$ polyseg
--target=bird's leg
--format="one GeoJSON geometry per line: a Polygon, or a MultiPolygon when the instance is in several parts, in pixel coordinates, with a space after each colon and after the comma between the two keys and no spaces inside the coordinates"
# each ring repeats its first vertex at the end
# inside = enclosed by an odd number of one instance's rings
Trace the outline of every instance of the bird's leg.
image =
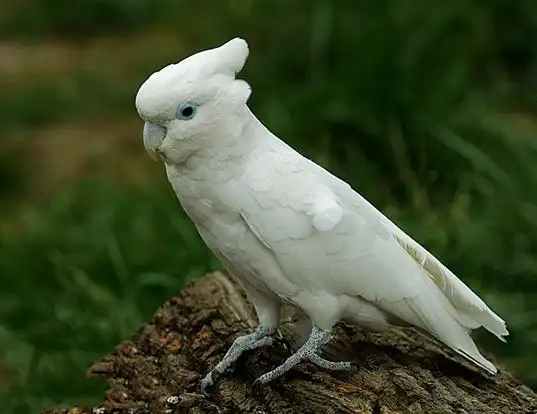
{"type": "Polygon", "coordinates": [[[255,382],[256,385],[263,385],[283,375],[302,361],[308,360],[320,367],[329,370],[346,370],[352,367],[352,362],[337,362],[326,360],[319,355],[321,348],[331,339],[331,330],[324,330],[314,325],[307,341],[300,347],[296,353],[292,355],[282,364],[273,370],[266,373],[258,378],[255,382]]]}
{"type": "Polygon", "coordinates": [[[276,332],[279,320],[279,316],[280,304],[272,299],[265,296],[257,292],[247,292],[250,299],[253,303],[257,313],[259,321],[259,325],[256,331],[236,338],[224,357],[201,381],[201,390],[205,393],[208,387],[211,387],[220,376],[230,370],[239,357],[246,351],[266,346],[272,345],[275,340],[272,335],[276,332]]]}

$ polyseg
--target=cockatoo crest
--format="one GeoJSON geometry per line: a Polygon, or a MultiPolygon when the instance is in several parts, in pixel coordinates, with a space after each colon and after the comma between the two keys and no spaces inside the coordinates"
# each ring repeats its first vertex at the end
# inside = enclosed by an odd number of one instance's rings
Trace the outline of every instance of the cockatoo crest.
{"type": "Polygon", "coordinates": [[[194,98],[194,91],[198,94],[209,88],[200,88],[201,84],[217,77],[222,84],[226,82],[221,76],[227,77],[229,82],[235,79],[235,75],[243,68],[249,52],[247,42],[240,38],[234,38],[221,46],[213,49],[205,50],[192,55],[177,63],[169,65],[150,75],[140,88],[136,97],[136,106],[142,119],[151,120],[156,117],[171,118],[176,109],[178,98],[188,99],[190,97],[194,98]]]}

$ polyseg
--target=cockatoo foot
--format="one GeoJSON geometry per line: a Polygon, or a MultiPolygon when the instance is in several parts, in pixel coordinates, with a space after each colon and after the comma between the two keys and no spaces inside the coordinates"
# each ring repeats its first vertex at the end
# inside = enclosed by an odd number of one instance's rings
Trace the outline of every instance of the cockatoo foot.
{"type": "Polygon", "coordinates": [[[319,355],[320,349],[331,339],[331,330],[323,330],[313,325],[312,331],[309,338],[299,350],[288,358],[285,362],[273,370],[266,373],[258,378],[254,383],[255,386],[264,385],[281,376],[301,362],[307,360],[322,368],[329,370],[347,370],[353,367],[353,362],[337,362],[326,360],[319,355]]]}
{"type": "Polygon", "coordinates": [[[231,368],[236,361],[242,354],[243,352],[266,346],[269,346],[273,344],[275,340],[271,335],[275,334],[276,329],[258,328],[255,332],[236,338],[229,350],[220,362],[205,376],[201,382],[201,391],[206,394],[209,387],[213,386],[217,379],[226,372],[231,370],[231,368]]]}

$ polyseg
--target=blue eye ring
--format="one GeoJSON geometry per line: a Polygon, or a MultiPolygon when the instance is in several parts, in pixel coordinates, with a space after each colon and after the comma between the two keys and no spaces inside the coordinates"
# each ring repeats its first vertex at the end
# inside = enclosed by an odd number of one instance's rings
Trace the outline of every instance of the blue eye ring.
{"type": "Polygon", "coordinates": [[[197,105],[192,103],[184,103],[179,106],[177,113],[177,118],[180,119],[185,120],[189,120],[193,118],[196,115],[197,111],[197,105]]]}

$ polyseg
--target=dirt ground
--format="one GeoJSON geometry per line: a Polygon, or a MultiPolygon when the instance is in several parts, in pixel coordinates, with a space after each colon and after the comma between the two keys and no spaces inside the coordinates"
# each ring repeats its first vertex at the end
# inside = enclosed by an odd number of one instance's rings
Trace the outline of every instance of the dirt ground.
{"type": "MultiPolygon", "coordinates": [[[[199,384],[202,377],[223,355],[236,337],[255,326],[254,315],[241,290],[221,273],[215,273],[194,282],[177,297],[164,304],[156,313],[151,322],[140,328],[133,340],[122,343],[109,355],[89,369],[89,376],[108,378],[109,388],[101,405],[90,408],[75,407],[68,409],[43,412],[48,414],[123,413],[422,413],[537,413],[537,396],[508,373],[502,372],[495,377],[485,376],[442,347],[435,341],[413,330],[395,330],[386,334],[367,334],[354,327],[342,325],[337,328],[336,337],[326,350],[327,358],[359,361],[355,372],[332,373],[304,364],[264,389],[251,388],[253,381],[260,375],[284,361],[289,353],[283,341],[272,347],[251,352],[240,359],[235,372],[220,380],[208,397],[200,393],[199,384]]],[[[292,341],[291,325],[283,324],[284,336],[292,341]]]]}

